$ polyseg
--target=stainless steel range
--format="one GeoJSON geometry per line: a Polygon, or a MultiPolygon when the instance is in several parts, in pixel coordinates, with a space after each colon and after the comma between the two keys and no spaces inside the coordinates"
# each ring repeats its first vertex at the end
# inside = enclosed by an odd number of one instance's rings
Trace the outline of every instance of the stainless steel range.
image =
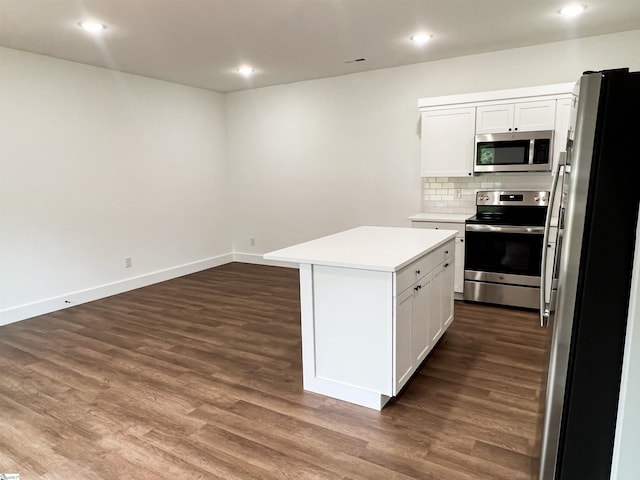
{"type": "Polygon", "coordinates": [[[549,200],[549,192],[521,190],[522,191],[478,191],[476,198],[476,215],[466,221],[465,246],[464,300],[480,302],[535,309],[540,307],[540,277],[545,218],[549,200]]]}

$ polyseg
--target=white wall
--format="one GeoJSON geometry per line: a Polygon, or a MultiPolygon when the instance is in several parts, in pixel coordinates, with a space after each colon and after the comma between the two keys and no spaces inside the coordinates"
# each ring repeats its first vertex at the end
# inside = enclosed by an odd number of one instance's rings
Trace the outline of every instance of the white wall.
{"type": "Polygon", "coordinates": [[[261,253],[357,225],[409,225],[405,218],[422,210],[422,182],[419,176],[419,122],[417,98],[574,81],[583,70],[627,66],[638,70],[640,59],[636,54],[640,30],[631,32],[464,57],[224,95],[8,49],[0,49],[0,324],[68,306],[64,301],[81,302],[229,261],[234,251],[239,259],[258,261],[261,253]],[[124,257],[133,257],[133,269],[124,269],[124,257]]]}
{"type": "Polygon", "coordinates": [[[257,254],[361,224],[409,226],[406,217],[421,211],[422,185],[419,176],[419,123],[418,98],[577,81],[583,70],[622,67],[640,68],[637,46],[640,42],[640,30],[631,32],[489,53],[331,78],[226,94],[228,149],[232,180],[233,252],[257,254]],[[249,240],[256,238],[256,247],[251,247],[249,240]]]}
{"type": "Polygon", "coordinates": [[[220,257],[231,253],[228,166],[225,147],[224,102],[221,94],[8,49],[0,48],[0,247],[0,324],[59,308],[69,299],[74,303],[114,293],[220,263],[220,257]],[[124,269],[124,257],[132,257],[133,268],[124,269]]]}

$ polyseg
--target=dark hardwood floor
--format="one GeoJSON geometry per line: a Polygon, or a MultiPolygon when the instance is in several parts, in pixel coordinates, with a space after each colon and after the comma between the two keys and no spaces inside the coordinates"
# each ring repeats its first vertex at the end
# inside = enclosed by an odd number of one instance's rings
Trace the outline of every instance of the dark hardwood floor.
{"type": "Polygon", "coordinates": [[[447,334],[404,391],[380,412],[302,391],[302,382],[297,270],[235,263],[57,312],[0,327],[0,472],[21,473],[21,479],[91,480],[96,479],[452,479],[533,479],[535,470],[545,337],[534,313],[456,302],[455,320],[447,334]]]}

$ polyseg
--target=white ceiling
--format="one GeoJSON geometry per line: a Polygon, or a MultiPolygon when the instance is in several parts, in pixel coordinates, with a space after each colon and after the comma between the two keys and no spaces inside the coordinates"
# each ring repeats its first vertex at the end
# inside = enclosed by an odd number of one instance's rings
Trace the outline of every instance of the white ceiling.
{"type": "Polygon", "coordinates": [[[568,21],[555,13],[567,2],[551,0],[0,0],[0,46],[37,53],[216,91],[225,92],[332,76],[523,46],[636,29],[640,28],[640,0],[583,0],[588,7],[581,17],[568,21]],[[76,26],[78,21],[92,19],[108,25],[108,29],[97,35],[88,34],[76,26]],[[427,31],[435,37],[424,48],[417,48],[408,38],[417,31],[427,31]],[[234,70],[242,62],[256,67],[256,74],[248,80],[234,70]],[[343,63],[356,58],[366,58],[365,62],[343,63]]]}

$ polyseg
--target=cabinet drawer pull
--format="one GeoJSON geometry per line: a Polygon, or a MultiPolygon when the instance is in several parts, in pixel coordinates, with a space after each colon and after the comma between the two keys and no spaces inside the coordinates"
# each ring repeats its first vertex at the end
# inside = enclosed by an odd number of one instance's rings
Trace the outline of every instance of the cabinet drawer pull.
{"type": "Polygon", "coordinates": [[[445,255],[448,255],[449,253],[449,251],[447,250],[445,250],[445,255]]]}
{"type": "Polygon", "coordinates": [[[444,266],[444,268],[447,268],[450,264],[449,263],[445,263],[444,266]]]}
{"type": "Polygon", "coordinates": [[[416,270],[416,274],[419,275],[420,275],[421,271],[420,270],[416,270]]]}
{"type": "Polygon", "coordinates": [[[421,285],[419,285],[413,288],[415,289],[413,290],[417,291],[421,289],[422,288],[421,285]]]}

